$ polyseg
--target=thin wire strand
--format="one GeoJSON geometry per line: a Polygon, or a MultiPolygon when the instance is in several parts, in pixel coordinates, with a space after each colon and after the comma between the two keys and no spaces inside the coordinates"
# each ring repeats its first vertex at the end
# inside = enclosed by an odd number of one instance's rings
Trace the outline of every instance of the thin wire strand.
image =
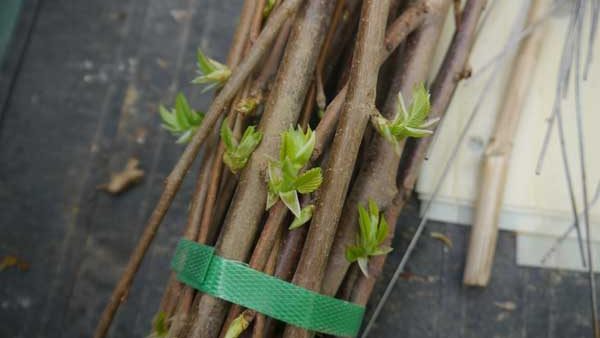
{"type": "Polygon", "coordinates": [[[588,51],[585,65],[584,69],[584,73],[583,77],[584,81],[587,81],[591,64],[593,59],[594,49],[596,40],[596,36],[598,24],[598,20],[600,9],[600,0],[591,0],[590,3],[592,11],[591,19],[590,30],[588,41],[588,51]]]}
{"type": "Polygon", "coordinates": [[[538,176],[540,174],[544,163],[556,116],[560,113],[560,101],[563,90],[563,87],[568,80],[568,72],[567,70],[572,62],[572,55],[571,50],[574,31],[576,11],[576,5],[574,7],[569,20],[568,27],[564,41],[559,70],[558,86],[562,87],[557,92],[555,98],[555,102],[552,113],[548,119],[546,130],[536,166],[535,172],[538,176]]]}
{"type": "Polygon", "coordinates": [[[569,1],[561,0],[563,1],[557,1],[538,19],[534,21],[517,34],[513,36],[500,52],[489,59],[479,70],[475,71],[471,79],[474,79],[479,77],[498,62],[498,60],[504,58],[506,54],[515,48],[521,41],[532,33],[550,18],[569,1]]]}
{"type": "MultiPolygon", "coordinates": [[[[423,212],[423,216],[403,256],[386,288],[364,330],[360,338],[366,338],[371,330],[400,275],[403,271],[406,264],[420,237],[429,218],[429,212],[433,202],[439,193],[451,166],[457,156],[459,150],[462,143],[466,137],[468,131],[481,107],[486,95],[490,90],[495,81],[498,74],[503,65],[503,58],[498,60],[496,66],[487,81],[474,106],[466,123],[463,127],[457,141],[452,150],[451,154],[444,164],[441,176],[437,181],[432,194],[425,207],[423,212]]],[[[529,1],[524,1],[522,10],[516,21],[518,22],[514,27],[522,27],[529,4],[529,1]]],[[[518,32],[513,30],[509,36],[515,36],[518,32]]],[[[511,53],[504,53],[505,57],[511,53]]]]}
{"type": "MultiPolygon", "coordinates": [[[[486,73],[488,69],[495,65],[500,61],[503,60],[510,51],[514,50],[519,42],[528,36],[544,23],[549,18],[565,5],[568,1],[563,0],[555,2],[545,14],[522,30],[517,34],[509,39],[509,41],[499,53],[492,57],[477,71],[473,73],[469,81],[473,81],[486,73]]],[[[427,160],[431,157],[431,153],[437,141],[439,132],[432,135],[433,138],[424,158],[427,160]]],[[[444,120],[443,118],[438,125],[438,131],[442,126],[444,120]]],[[[482,30],[483,25],[480,25],[477,31],[477,35],[482,30]]],[[[485,19],[488,17],[490,12],[489,11],[485,14],[489,14],[483,18],[485,19]]],[[[492,5],[497,3],[494,1],[492,5]]]]}
{"type": "Polygon", "coordinates": [[[575,55],[575,76],[574,80],[575,94],[576,116],[578,132],[578,140],[580,164],[582,190],[583,194],[584,212],[584,220],[586,225],[588,265],[588,273],[590,288],[590,294],[592,310],[592,317],[594,337],[598,337],[599,332],[598,323],[597,303],[595,283],[595,277],[593,267],[591,240],[591,228],[589,220],[589,204],[587,186],[587,172],[586,168],[584,136],[581,96],[581,51],[582,29],[584,19],[585,7],[582,0],[578,0],[579,7],[578,11],[575,55]]]}
{"type": "MultiPolygon", "coordinates": [[[[568,159],[568,153],[566,145],[563,120],[561,107],[562,99],[561,95],[564,90],[565,82],[568,82],[568,69],[565,63],[572,63],[573,54],[568,50],[572,48],[563,48],[563,53],[561,59],[553,109],[553,117],[556,117],[558,131],[562,162],[565,175],[565,179],[567,184],[570,204],[575,225],[582,264],[585,268],[586,262],[581,227],[579,220],[572,176],[568,159]]],[[[573,25],[577,22],[577,18],[579,11],[578,5],[573,7],[570,21],[573,25]]],[[[565,40],[574,41],[573,36],[575,30],[569,29],[565,40]]]]}
{"type": "MultiPolygon", "coordinates": [[[[484,11],[483,16],[478,25],[475,35],[475,42],[476,44],[481,35],[482,30],[490,16],[490,14],[495,6],[500,0],[496,0],[487,5],[484,11]]],[[[439,133],[435,133],[429,137],[431,137],[431,141],[429,146],[424,157],[424,161],[428,161],[431,155],[432,150],[435,146],[439,137],[439,133]]],[[[440,130],[444,121],[443,117],[438,123],[437,130],[440,130]]]]}
{"type": "MultiPolygon", "coordinates": [[[[541,265],[545,265],[549,258],[557,251],[559,247],[568,237],[573,230],[575,230],[576,224],[574,221],[557,239],[554,243],[543,256],[540,262],[541,265]]],[[[600,198],[600,180],[596,186],[594,194],[590,202],[590,208],[594,207],[600,198]]],[[[578,217],[583,219],[585,209],[579,212],[578,217]]]]}

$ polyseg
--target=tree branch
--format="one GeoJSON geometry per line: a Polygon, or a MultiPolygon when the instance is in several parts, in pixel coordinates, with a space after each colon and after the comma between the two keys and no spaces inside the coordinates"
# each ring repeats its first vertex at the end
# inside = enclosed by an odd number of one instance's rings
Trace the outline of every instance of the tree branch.
{"type": "MultiPolygon", "coordinates": [[[[322,0],[310,0],[302,7],[293,26],[289,42],[273,88],[269,96],[259,127],[263,135],[262,141],[241,173],[240,182],[226,218],[220,238],[216,246],[216,253],[226,258],[245,261],[248,257],[264,211],[267,193],[264,174],[268,159],[276,157],[279,149],[280,133],[297,121],[315,67],[318,54],[333,7],[333,2],[322,0]]],[[[219,333],[227,308],[226,302],[204,294],[200,300],[198,311],[200,314],[194,324],[191,336],[214,337],[219,333]]],[[[283,2],[278,8],[280,9],[287,4],[289,0],[283,2]]],[[[273,20],[272,16],[268,24],[273,20]]]]}
{"type": "MultiPolygon", "coordinates": [[[[400,162],[400,156],[389,142],[377,134],[368,146],[367,158],[364,162],[370,164],[361,167],[351,191],[347,198],[327,267],[328,272],[323,282],[322,292],[329,295],[335,295],[350,265],[345,256],[346,247],[354,242],[358,229],[357,204],[366,204],[370,198],[382,209],[386,208],[397,192],[396,183],[396,175],[400,162]]],[[[426,81],[444,22],[450,6],[450,0],[429,0],[429,10],[427,18],[423,26],[411,35],[406,42],[406,47],[402,57],[398,58],[398,64],[382,112],[388,118],[392,118],[396,113],[397,96],[398,92],[411,93],[415,85],[426,81]]]]}
{"type": "MultiPolygon", "coordinates": [[[[465,4],[462,14],[460,27],[454,36],[443,63],[432,87],[432,116],[439,116],[446,110],[466,64],[474,41],[477,25],[481,14],[486,4],[486,0],[470,0],[465,4]]],[[[398,192],[390,206],[386,211],[386,217],[390,226],[389,236],[393,236],[393,230],[402,209],[409,199],[415,186],[416,180],[431,140],[430,138],[423,138],[418,140],[417,145],[412,151],[405,171],[401,173],[401,184],[398,192]]],[[[368,278],[361,277],[357,283],[352,300],[360,304],[366,304],[373,289],[375,278],[368,278]]],[[[370,264],[374,274],[379,274],[385,261],[386,256],[381,256],[371,259],[370,264]]]]}
{"type": "MultiPolygon", "coordinates": [[[[359,29],[348,87],[348,95],[343,107],[346,112],[340,120],[332,146],[331,154],[314,216],[309,228],[306,242],[293,281],[297,285],[319,292],[321,280],[326,266],[326,258],[335,235],[336,228],[355,163],[364,131],[368,122],[369,114],[374,108],[377,80],[380,63],[378,57],[382,47],[389,8],[389,0],[366,0],[363,4],[359,29]]],[[[310,333],[303,329],[288,325],[284,333],[284,337],[311,337],[310,333]]]]}
{"type": "MultiPolygon", "coordinates": [[[[405,11],[390,25],[390,29],[386,30],[386,36],[385,40],[395,45],[387,45],[387,47],[382,47],[379,54],[380,64],[384,62],[407,36],[423,22],[430,7],[423,4],[425,0],[422,0],[412,5],[405,11]]],[[[327,107],[322,120],[317,129],[324,136],[323,145],[328,144],[338,120],[341,111],[342,105],[346,98],[348,83],[346,83],[327,107]]],[[[323,147],[319,147],[315,146],[312,157],[313,161],[319,158],[323,151],[323,147]]]]}
{"type": "MultiPolygon", "coordinates": [[[[139,241],[131,256],[127,265],[110,298],[102,314],[94,335],[95,338],[101,338],[105,336],[109,328],[113,318],[120,304],[124,301],[136,273],[150,245],[186,174],[191,166],[203,143],[221,114],[270,46],[280,28],[291,14],[295,12],[302,2],[301,0],[287,0],[274,11],[268,24],[258,38],[254,46],[247,57],[234,69],[230,78],[212,104],[202,124],[186,148],[170,174],[165,181],[165,186],[157,204],[151,215],[139,241]]],[[[252,15],[252,11],[248,11],[248,15],[252,15]]],[[[235,36],[234,41],[239,38],[235,36]]]]}

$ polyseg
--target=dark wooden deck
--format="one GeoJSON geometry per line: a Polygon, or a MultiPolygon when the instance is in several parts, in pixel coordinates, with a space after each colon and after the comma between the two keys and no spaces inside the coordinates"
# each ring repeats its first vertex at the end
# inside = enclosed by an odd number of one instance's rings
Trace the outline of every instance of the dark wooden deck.
{"type": "MultiPolygon", "coordinates": [[[[177,89],[190,94],[196,107],[207,107],[210,95],[199,96],[188,83],[193,75],[195,50],[199,45],[211,55],[224,58],[242,0],[27,0],[0,74],[0,256],[15,255],[31,264],[29,270],[8,269],[0,272],[0,337],[84,337],[89,336],[160,192],[162,182],[182,149],[160,128],[156,108],[160,102],[168,102],[177,89]],[[144,182],[122,196],[112,197],[97,191],[96,186],[106,181],[110,173],[120,170],[131,156],[139,158],[146,175],[144,182]]],[[[446,233],[454,243],[452,250],[425,235],[408,266],[413,278],[399,281],[371,337],[591,337],[587,279],[584,274],[515,267],[515,237],[509,233],[501,233],[492,284],[486,289],[467,289],[461,283],[467,233],[463,227],[433,222],[428,229],[446,233]],[[516,304],[515,311],[504,311],[494,303],[510,301],[516,304]]],[[[172,207],[136,279],[126,304],[121,308],[110,337],[146,337],[168,273],[168,261],[184,223],[191,182],[186,180],[181,193],[172,207]]],[[[405,212],[388,266],[373,298],[377,300],[417,222],[415,206],[405,212]]]]}

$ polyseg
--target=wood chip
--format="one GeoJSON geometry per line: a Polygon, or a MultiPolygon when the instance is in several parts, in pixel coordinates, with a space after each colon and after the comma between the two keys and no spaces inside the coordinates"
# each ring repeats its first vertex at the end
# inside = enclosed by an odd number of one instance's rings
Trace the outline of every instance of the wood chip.
{"type": "Polygon", "coordinates": [[[506,301],[504,302],[494,302],[494,305],[503,310],[508,311],[514,311],[517,307],[515,303],[511,301],[506,301]]]}
{"type": "Polygon", "coordinates": [[[98,188],[107,192],[114,195],[120,194],[132,186],[137,183],[142,179],[144,175],[144,171],[138,168],[139,160],[130,157],[124,170],[120,172],[112,174],[109,183],[103,184],[98,186],[98,188]]]}
{"type": "Polygon", "coordinates": [[[451,249],[453,246],[453,244],[451,240],[445,235],[439,232],[431,232],[429,236],[440,241],[444,243],[446,246],[447,247],[451,249]]]}

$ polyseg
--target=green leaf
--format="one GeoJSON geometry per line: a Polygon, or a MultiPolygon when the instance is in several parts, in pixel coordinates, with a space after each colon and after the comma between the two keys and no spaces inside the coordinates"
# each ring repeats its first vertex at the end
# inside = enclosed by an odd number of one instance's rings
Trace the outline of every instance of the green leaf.
{"type": "Polygon", "coordinates": [[[359,257],[366,257],[366,254],[362,248],[363,247],[355,246],[348,246],[345,252],[346,260],[351,263],[355,262],[359,257]]]}
{"type": "Polygon", "coordinates": [[[302,194],[310,193],[318,189],[321,184],[323,179],[321,171],[321,168],[317,167],[309,170],[305,172],[296,179],[295,185],[298,192],[302,194]]]}
{"type": "Polygon", "coordinates": [[[196,57],[197,55],[197,66],[199,70],[202,74],[206,74],[211,72],[212,71],[209,61],[208,63],[208,59],[206,56],[200,48],[199,49],[198,47],[196,57]]]}
{"type": "Polygon", "coordinates": [[[194,130],[193,129],[189,129],[180,134],[179,138],[176,141],[176,143],[180,144],[187,143],[190,141],[193,135],[194,130]]]}
{"type": "Polygon", "coordinates": [[[408,110],[410,116],[407,122],[408,125],[412,127],[420,125],[427,117],[429,113],[430,109],[430,96],[428,92],[423,83],[417,85],[413,91],[413,95],[411,103],[408,110]]]}
{"type": "Polygon", "coordinates": [[[370,224],[371,224],[369,237],[375,239],[376,235],[376,227],[379,222],[379,210],[377,205],[373,200],[369,199],[368,201],[368,205],[370,218],[370,224]]]}
{"type": "Polygon", "coordinates": [[[269,191],[267,196],[267,200],[266,209],[264,210],[268,210],[277,202],[278,198],[278,195],[273,193],[269,191]]]}
{"type": "Polygon", "coordinates": [[[310,128],[307,128],[306,134],[303,135],[302,144],[297,145],[298,149],[296,151],[294,156],[294,160],[299,164],[303,165],[307,163],[311,156],[316,142],[316,136],[310,128]]]}
{"type": "Polygon", "coordinates": [[[366,209],[361,205],[358,206],[359,218],[359,238],[363,241],[367,240],[368,238],[369,229],[370,225],[370,217],[366,209]]]}
{"type": "Polygon", "coordinates": [[[408,110],[405,104],[404,98],[401,92],[398,92],[397,98],[398,98],[397,102],[396,113],[397,113],[396,118],[392,122],[396,123],[409,120],[409,115],[408,110]]]}
{"type": "Polygon", "coordinates": [[[197,84],[204,84],[208,85],[201,91],[204,92],[216,87],[221,86],[227,81],[231,74],[231,72],[228,67],[214,60],[209,58],[198,48],[197,57],[198,76],[192,80],[192,83],[197,84]]]}
{"type": "Polygon", "coordinates": [[[425,121],[431,109],[430,100],[430,95],[423,84],[418,84],[413,90],[411,103],[407,108],[404,102],[403,95],[399,92],[396,116],[392,121],[388,120],[379,114],[376,114],[371,120],[375,128],[381,136],[394,145],[395,151],[399,154],[401,149],[399,143],[403,139],[409,137],[418,138],[427,136],[432,134],[432,131],[424,129],[436,122],[437,120],[425,121]]]}
{"type": "Polygon", "coordinates": [[[300,218],[301,216],[301,210],[297,192],[294,190],[290,190],[292,191],[282,192],[279,193],[279,197],[282,201],[294,215],[295,217],[300,218]]]}
{"type": "Polygon", "coordinates": [[[221,139],[225,145],[227,149],[231,151],[235,149],[237,145],[237,142],[234,137],[231,129],[228,124],[228,120],[227,118],[222,122],[220,132],[221,139]]]}
{"type": "Polygon", "coordinates": [[[174,113],[171,112],[162,105],[160,105],[159,108],[159,113],[163,122],[163,126],[167,129],[171,131],[175,129],[177,125],[177,121],[174,113]]]}
{"type": "Polygon", "coordinates": [[[388,234],[389,230],[389,226],[387,222],[387,221],[383,215],[381,215],[379,223],[379,226],[377,230],[377,234],[376,238],[377,244],[380,244],[384,242],[388,234]]]}
{"type": "Polygon", "coordinates": [[[314,205],[309,205],[301,209],[300,216],[301,217],[295,217],[293,221],[289,227],[289,230],[293,230],[300,227],[311,219],[315,208],[314,205]]]}
{"type": "Polygon", "coordinates": [[[381,245],[385,240],[389,231],[389,225],[380,211],[376,203],[370,199],[367,204],[368,209],[359,204],[357,208],[359,215],[359,231],[356,240],[356,244],[346,251],[346,257],[350,262],[357,261],[362,271],[366,274],[368,270],[368,258],[371,256],[383,255],[388,253],[392,250],[390,247],[381,245]]]}
{"type": "Polygon", "coordinates": [[[368,258],[363,257],[359,257],[357,260],[357,262],[363,274],[367,277],[369,277],[368,270],[368,258]]]}
{"type": "Polygon", "coordinates": [[[433,131],[427,130],[426,129],[414,128],[406,126],[405,128],[404,135],[408,137],[419,138],[427,136],[433,134],[433,131]]]}
{"type": "Polygon", "coordinates": [[[372,252],[368,254],[371,256],[385,255],[387,254],[393,250],[391,247],[387,246],[381,246],[377,248],[372,252]]]}
{"type": "Polygon", "coordinates": [[[255,126],[249,126],[244,133],[240,142],[239,142],[234,138],[233,133],[227,124],[227,120],[225,120],[221,127],[221,137],[226,147],[226,150],[223,156],[223,161],[233,173],[237,173],[240,170],[245,167],[251,155],[262,139],[262,133],[255,130],[255,126]]]}
{"type": "Polygon", "coordinates": [[[163,122],[162,126],[173,134],[173,135],[178,137],[177,143],[184,143],[190,140],[197,129],[201,124],[204,117],[204,113],[194,111],[190,106],[187,100],[183,94],[180,93],[176,96],[174,109],[169,110],[163,106],[159,106],[159,113],[163,122]]]}
{"type": "Polygon", "coordinates": [[[168,332],[168,328],[166,314],[164,311],[159,311],[154,317],[152,321],[152,330],[151,337],[162,338],[167,336],[168,332]]]}
{"type": "Polygon", "coordinates": [[[245,157],[249,157],[251,154],[257,147],[260,143],[263,135],[261,131],[256,131],[255,126],[249,126],[245,131],[239,144],[237,147],[237,151],[241,156],[245,157]]]}
{"type": "Polygon", "coordinates": [[[321,169],[317,167],[300,174],[300,170],[304,167],[310,158],[314,149],[315,139],[314,133],[309,129],[305,134],[299,126],[296,128],[291,127],[281,133],[280,140],[279,160],[270,160],[267,169],[268,179],[267,183],[270,194],[277,195],[292,212],[298,220],[294,221],[294,225],[302,221],[300,205],[298,198],[298,193],[305,194],[315,191],[322,184],[322,178],[321,169]]]}

